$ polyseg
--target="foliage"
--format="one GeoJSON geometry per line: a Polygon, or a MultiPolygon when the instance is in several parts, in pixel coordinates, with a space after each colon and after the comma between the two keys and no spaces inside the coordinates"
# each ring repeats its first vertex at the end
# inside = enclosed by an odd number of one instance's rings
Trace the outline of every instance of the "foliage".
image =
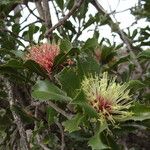
{"type": "MultiPolygon", "coordinates": [[[[128,39],[133,51],[130,51],[125,48],[125,41],[119,45],[106,38],[99,39],[99,35],[98,26],[109,25],[113,25],[110,20],[109,16],[97,12],[95,16],[90,15],[86,20],[89,4],[95,6],[95,3],[89,0],[83,2],[77,11],[73,11],[71,15],[71,19],[64,20],[62,24],[56,28],[56,32],[51,33],[46,42],[50,45],[57,45],[59,48],[59,54],[53,58],[51,64],[49,73],[37,60],[26,59],[30,52],[30,48],[35,45],[43,45],[46,33],[51,26],[47,25],[47,21],[42,22],[44,18],[37,18],[38,25],[34,22],[24,26],[17,20],[23,17],[20,12],[11,13],[18,4],[29,9],[30,15],[35,12],[29,8],[29,1],[25,1],[23,5],[21,0],[2,0],[0,3],[0,93],[0,149],[24,149],[25,143],[29,149],[33,149],[73,150],[77,149],[79,150],[122,149],[125,144],[130,148],[130,143],[123,143],[121,135],[125,134],[136,133],[150,130],[150,96],[149,92],[150,84],[150,49],[143,50],[143,47],[149,46],[149,33],[150,29],[148,26],[144,28],[136,29],[132,32],[128,28],[128,32],[123,32],[124,36],[128,39]],[[84,41],[79,38],[91,25],[94,25],[93,36],[84,41]],[[107,95],[102,98],[100,97],[90,103],[90,100],[95,98],[94,96],[89,100],[88,94],[93,92],[97,95],[102,93],[107,95]],[[111,95],[117,101],[113,105],[115,111],[109,110],[109,115],[107,111],[111,101],[111,95]],[[125,116],[128,111],[131,115],[120,120],[112,118],[117,118],[117,114],[125,113],[121,116],[125,116]],[[104,72],[108,72],[108,79],[102,84],[102,77],[104,72]],[[89,89],[83,90],[83,83],[86,78],[89,89]],[[128,94],[131,99],[131,102],[128,106],[126,101],[128,94]],[[98,100],[102,102],[101,108],[98,108],[98,100]],[[92,77],[95,87],[89,81],[92,77]],[[122,95],[123,100],[119,100],[122,95]],[[93,78],[98,76],[97,80],[93,78]],[[78,25],[74,25],[75,21],[78,25]],[[96,88],[100,88],[98,92],[96,88]]],[[[51,3],[55,9],[58,20],[74,7],[75,0],[56,0],[51,3]]],[[[145,0],[144,7],[136,7],[131,11],[135,16],[145,17],[149,20],[149,0],[145,0]]],[[[113,31],[119,33],[118,27],[113,31]]],[[[45,56],[39,59],[47,58],[47,54],[45,56]]],[[[29,21],[27,17],[25,21],[29,21]]]]}

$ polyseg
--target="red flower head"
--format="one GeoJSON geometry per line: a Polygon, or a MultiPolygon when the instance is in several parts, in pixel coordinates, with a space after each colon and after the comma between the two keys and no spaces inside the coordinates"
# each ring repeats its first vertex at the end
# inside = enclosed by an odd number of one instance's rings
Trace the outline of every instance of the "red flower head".
{"type": "Polygon", "coordinates": [[[41,44],[43,45],[39,45],[31,47],[29,51],[29,54],[27,54],[27,59],[29,59],[33,60],[39,64],[50,74],[52,69],[55,57],[59,54],[59,47],[57,45],[45,44],[41,44]]]}

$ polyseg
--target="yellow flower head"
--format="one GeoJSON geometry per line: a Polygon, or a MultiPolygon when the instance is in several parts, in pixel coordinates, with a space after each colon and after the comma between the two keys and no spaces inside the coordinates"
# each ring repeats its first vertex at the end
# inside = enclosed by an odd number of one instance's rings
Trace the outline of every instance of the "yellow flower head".
{"type": "Polygon", "coordinates": [[[132,112],[130,112],[127,110],[131,107],[132,103],[131,98],[129,95],[129,90],[127,89],[128,85],[126,84],[120,84],[115,82],[116,78],[116,77],[109,79],[108,77],[108,73],[106,72],[104,72],[101,78],[99,76],[95,75],[88,78],[87,77],[83,80],[82,84],[82,88],[90,105],[99,113],[101,120],[101,117],[105,118],[113,123],[116,121],[119,121],[123,119],[132,115],[132,112]]]}

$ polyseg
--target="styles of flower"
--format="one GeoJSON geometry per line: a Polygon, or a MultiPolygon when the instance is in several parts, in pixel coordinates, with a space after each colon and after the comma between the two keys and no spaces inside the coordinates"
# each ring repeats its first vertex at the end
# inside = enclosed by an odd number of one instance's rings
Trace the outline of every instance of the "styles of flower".
{"type": "Polygon", "coordinates": [[[133,113],[128,110],[132,105],[131,97],[129,94],[128,86],[125,82],[125,84],[122,84],[116,83],[116,77],[110,78],[108,77],[108,73],[106,72],[105,71],[102,75],[102,77],[96,76],[98,75],[87,77],[85,78],[82,83],[82,88],[85,94],[89,104],[97,111],[100,117],[100,121],[104,119],[104,118],[114,124],[116,120],[117,121],[120,121],[128,117],[133,115],[133,113]]]}
{"type": "Polygon", "coordinates": [[[33,46],[29,49],[29,53],[27,55],[26,59],[29,60],[27,59],[34,60],[36,62],[45,69],[48,73],[49,74],[51,73],[55,57],[59,54],[60,51],[58,46],[56,45],[47,44],[43,44],[41,45],[37,45],[33,46]]]}

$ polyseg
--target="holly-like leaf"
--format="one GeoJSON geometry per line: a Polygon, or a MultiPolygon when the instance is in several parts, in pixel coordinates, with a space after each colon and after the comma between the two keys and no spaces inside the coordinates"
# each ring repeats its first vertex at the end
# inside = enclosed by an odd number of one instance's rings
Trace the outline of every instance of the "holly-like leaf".
{"type": "Polygon", "coordinates": [[[150,59],[150,49],[143,51],[138,55],[138,58],[149,59],[150,59]]]}
{"type": "Polygon", "coordinates": [[[137,90],[142,88],[146,85],[139,80],[131,80],[129,83],[129,87],[131,90],[131,88],[135,90],[137,90]]]}
{"type": "Polygon", "coordinates": [[[109,147],[102,142],[100,135],[107,127],[107,123],[105,121],[103,124],[99,124],[98,127],[98,129],[96,131],[94,136],[90,138],[88,143],[90,147],[91,145],[92,149],[93,150],[99,150],[108,149],[109,147]]]}
{"type": "Polygon", "coordinates": [[[43,76],[44,77],[48,77],[47,73],[39,64],[32,60],[28,60],[24,63],[24,67],[28,69],[32,72],[34,72],[38,74],[39,75],[43,76]]]}
{"type": "Polygon", "coordinates": [[[33,39],[33,35],[38,32],[39,28],[40,27],[33,25],[35,24],[31,24],[29,27],[28,36],[29,36],[29,40],[32,41],[33,39]]]}
{"type": "Polygon", "coordinates": [[[80,87],[80,82],[79,77],[73,69],[71,69],[65,68],[64,70],[57,75],[57,77],[61,84],[63,90],[67,92],[67,93],[70,97],[74,97],[77,92],[77,91],[80,87]]]}
{"type": "Polygon", "coordinates": [[[130,108],[130,112],[131,110],[133,112],[133,116],[126,118],[126,120],[127,120],[142,121],[150,119],[150,106],[145,105],[141,104],[135,104],[134,106],[130,108]]]}
{"type": "Polygon", "coordinates": [[[71,101],[71,98],[67,96],[65,92],[60,89],[55,85],[47,80],[41,81],[43,80],[38,80],[36,84],[34,85],[32,93],[32,97],[36,98],[34,99],[43,100],[49,100],[64,101],[71,101]]]}
{"type": "Polygon", "coordinates": [[[67,29],[71,31],[72,33],[76,34],[76,32],[75,28],[71,22],[72,21],[66,21],[63,26],[67,29]]]}
{"type": "Polygon", "coordinates": [[[79,125],[81,122],[84,116],[81,114],[77,114],[76,116],[71,119],[64,122],[63,123],[64,128],[65,126],[65,130],[69,132],[70,133],[76,131],[80,129],[79,126],[79,125]]]}
{"type": "Polygon", "coordinates": [[[100,66],[94,58],[90,56],[86,56],[84,57],[85,56],[81,57],[77,60],[78,62],[78,72],[82,81],[83,77],[88,75],[91,74],[95,75],[95,73],[99,73],[100,69],[100,66]]]}
{"type": "Polygon", "coordinates": [[[12,27],[12,32],[14,32],[17,36],[19,34],[20,30],[20,25],[17,23],[15,23],[12,27]]]}
{"type": "Polygon", "coordinates": [[[63,10],[64,6],[64,1],[62,0],[57,0],[55,1],[60,9],[63,10]]]}
{"type": "Polygon", "coordinates": [[[98,132],[97,134],[96,134],[92,137],[90,139],[88,143],[90,147],[91,145],[92,149],[93,150],[101,150],[109,148],[107,145],[103,144],[100,138],[100,136],[98,132]]]}
{"type": "Polygon", "coordinates": [[[6,5],[16,3],[18,3],[22,0],[1,0],[0,3],[2,5],[6,5]]]}
{"type": "Polygon", "coordinates": [[[6,67],[10,67],[16,69],[14,68],[19,69],[23,69],[23,62],[20,61],[16,59],[12,59],[10,60],[5,64],[1,66],[6,67]]]}
{"type": "Polygon", "coordinates": [[[93,117],[97,118],[98,116],[97,111],[96,113],[95,109],[92,108],[88,103],[88,101],[87,101],[83,91],[81,90],[80,90],[76,97],[75,97],[71,103],[72,104],[79,106],[87,116],[93,117]]]}
{"type": "Polygon", "coordinates": [[[87,40],[82,48],[82,50],[86,51],[87,50],[94,50],[98,45],[98,40],[94,37],[92,38],[91,38],[87,40]]]}
{"type": "Polygon", "coordinates": [[[60,48],[62,52],[67,52],[71,50],[72,46],[72,45],[70,41],[66,39],[62,39],[60,44],[60,48]]]}
{"type": "Polygon", "coordinates": [[[104,64],[108,63],[113,60],[113,59],[116,54],[116,50],[115,52],[113,47],[109,47],[105,46],[102,48],[101,57],[101,62],[104,64]]]}

